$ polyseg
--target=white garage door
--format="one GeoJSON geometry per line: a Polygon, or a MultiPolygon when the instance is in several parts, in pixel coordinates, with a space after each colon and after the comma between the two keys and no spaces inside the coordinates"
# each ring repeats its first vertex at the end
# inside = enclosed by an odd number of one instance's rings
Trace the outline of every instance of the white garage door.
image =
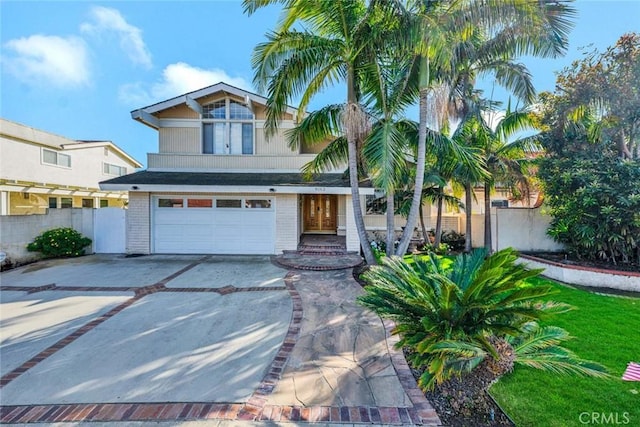
{"type": "Polygon", "coordinates": [[[153,201],[153,221],[152,232],[154,253],[217,254],[275,254],[275,205],[273,199],[257,197],[228,197],[156,196],[153,201]]]}

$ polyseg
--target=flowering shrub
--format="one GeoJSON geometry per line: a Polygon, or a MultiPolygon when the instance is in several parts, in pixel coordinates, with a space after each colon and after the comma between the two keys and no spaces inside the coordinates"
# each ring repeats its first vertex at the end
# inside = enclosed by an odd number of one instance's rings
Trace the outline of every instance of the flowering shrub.
{"type": "Polygon", "coordinates": [[[33,252],[40,252],[46,257],[72,257],[79,256],[84,254],[84,248],[92,243],[92,240],[83,236],[78,232],[71,228],[58,228],[46,231],[35,238],[35,240],[27,245],[27,250],[33,252]]]}

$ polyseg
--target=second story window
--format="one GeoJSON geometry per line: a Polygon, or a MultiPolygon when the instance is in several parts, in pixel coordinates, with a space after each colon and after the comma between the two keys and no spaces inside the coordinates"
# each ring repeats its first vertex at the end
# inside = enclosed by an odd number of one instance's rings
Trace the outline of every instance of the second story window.
{"type": "Polygon", "coordinates": [[[127,171],[126,167],[111,164],[107,163],[103,163],[103,170],[104,174],[118,176],[126,175],[127,171]]]}
{"type": "Polygon", "coordinates": [[[249,155],[254,153],[254,116],[251,110],[246,106],[229,98],[224,100],[218,101],[203,106],[203,154],[224,154],[249,155]]]}
{"type": "Polygon", "coordinates": [[[65,167],[70,168],[71,166],[71,158],[69,155],[63,154],[52,150],[44,149],[42,151],[42,159],[43,163],[65,167]]]}

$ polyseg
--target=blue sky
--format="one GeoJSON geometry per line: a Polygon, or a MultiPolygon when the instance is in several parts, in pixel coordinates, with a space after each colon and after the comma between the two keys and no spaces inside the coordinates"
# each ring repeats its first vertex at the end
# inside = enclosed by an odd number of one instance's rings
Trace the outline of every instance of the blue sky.
{"type": "MultiPolygon", "coordinates": [[[[131,110],[221,81],[252,90],[252,73],[250,61],[253,47],[264,39],[264,34],[275,26],[278,16],[277,8],[262,9],[250,17],[243,14],[240,1],[121,1],[103,2],[81,1],[26,1],[0,0],[0,117],[15,121],[73,139],[111,140],[146,165],[146,152],[157,152],[157,132],[131,119],[131,110]]],[[[578,13],[568,55],[559,59],[522,59],[533,75],[537,91],[554,90],[555,73],[581,56],[579,48],[589,46],[603,50],[627,31],[640,32],[640,0],[579,0],[575,3],[578,13]]],[[[337,87],[317,97],[311,105],[311,109],[343,100],[343,88],[337,87]]],[[[506,96],[498,91],[495,98],[506,96]]]]}

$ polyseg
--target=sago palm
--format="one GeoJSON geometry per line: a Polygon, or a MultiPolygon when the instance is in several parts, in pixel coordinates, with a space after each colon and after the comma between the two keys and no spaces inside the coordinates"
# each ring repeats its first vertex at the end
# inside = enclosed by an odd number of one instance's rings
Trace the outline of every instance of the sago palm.
{"type": "Polygon", "coordinates": [[[602,367],[579,360],[565,350],[562,358],[544,357],[550,347],[559,356],[557,343],[568,337],[546,330],[534,329],[533,323],[550,315],[567,311],[571,308],[563,303],[541,301],[552,293],[551,287],[531,284],[526,280],[539,274],[541,270],[528,270],[515,262],[517,255],[510,247],[485,258],[486,252],[482,249],[456,257],[452,267],[447,267],[438,257],[416,258],[410,263],[398,257],[383,259],[383,265],[373,267],[363,275],[369,285],[365,287],[366,294],[358,298],[360,303],[383,317],[393,319],[397,325],[392,333],[400,335],[399,347],[407,347],[409,351],[408,359],[415,368],[424,370],[419,382],[421,388],[430,389],[454,376],[473,371],[486,359],[499,360],[505,352],[499,349],[498,343],[507,348],[511,347],[527,357],[528,365],[559,371],[563,370],[589,375],[604,375],[602,367]],[[536,340],[535,335],[547,337],[536,340]]]}

